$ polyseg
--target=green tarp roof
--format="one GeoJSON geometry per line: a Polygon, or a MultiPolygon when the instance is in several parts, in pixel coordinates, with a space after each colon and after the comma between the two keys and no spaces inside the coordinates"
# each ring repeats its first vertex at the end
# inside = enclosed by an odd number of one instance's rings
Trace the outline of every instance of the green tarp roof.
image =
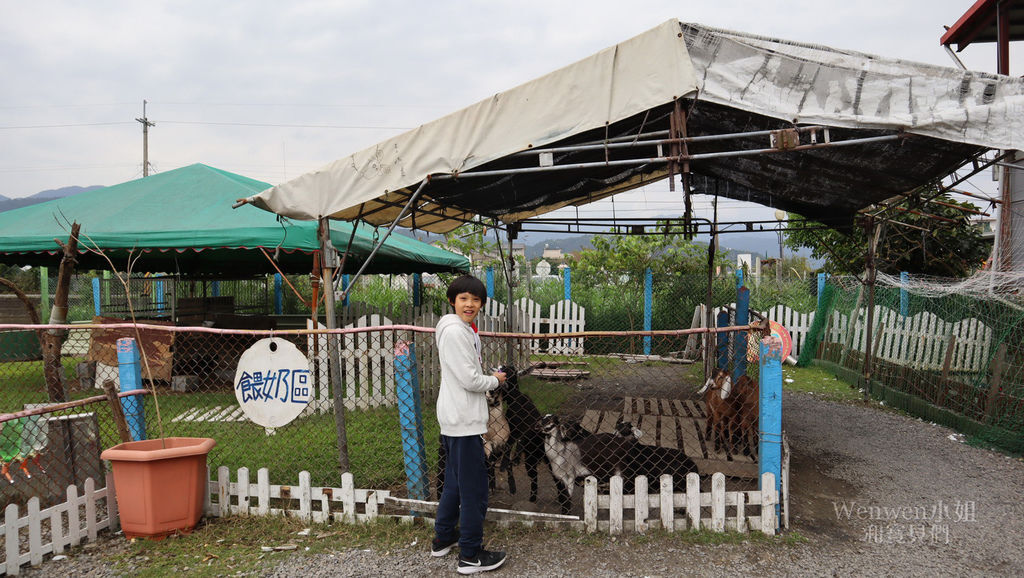
{"type": "MultiPolygon", "coordinates": [[[[106,260],[81,246],[98,247],[111,257],[119,270],[126,270],[128,250],[140,256],[131,271],[191,274],[252,274],[275,272],[260,247],[273,257],[276,249],[278,266],[286,273],[309,273],[312,268],[312,251],[318,249],[316,221],[277,220],[276,215],[248,205],[232,210],[233,201],[269,188],[270,184],[201,164],[193,165],[81,194],[0,213],[0,262],[11,265],[59,265],[57,238],[66,243],[72,220],[81,223],[79,269],[110,269],[106,260]]],[[[464,256],[394,233],[370,262],[369,273],[408,273],[466,271],[470,264],[464,256]]],[[[374,228],[366,225],[358,226],[344,272],[354,272],[363,262],[374,245],[374,228]]],[[[332,221],[332,242],[341,253],[347,247],[354,224],[332,221]]]]}

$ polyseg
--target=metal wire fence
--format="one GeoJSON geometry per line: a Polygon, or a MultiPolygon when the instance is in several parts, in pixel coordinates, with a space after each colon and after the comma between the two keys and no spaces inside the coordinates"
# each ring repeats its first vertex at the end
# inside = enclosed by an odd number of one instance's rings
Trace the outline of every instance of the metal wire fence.
{"type": "MultiPolygon", "coordinates": [[[[38,497],[42,508],[63,502],[67,495],[67,486],[74,485],[81,489],[90,477],[100,487],[104,486],[106,468],[100,458],[101,450],[118,442],[108,403],[101,393],[100,399],[76,404],[62,404],[58,410],[48,403],[25,403],[22,411],[0,416],[0,497],[5,508],[10,504],[24,505],[30,497],[38,497]]],[[[29,395],[21,385],[32,380],[39,373],[39,368],[23,366],[19,376],[9,366],[0,378],[8,387],[23,390],[27,398],[39,399],[37,395],[29,395]]]]}
{"type": "Polygon", "coordinates": [[[1024,451],[1024,303],[1018,295],[929,295],[927,291],[895,287],[876,287],[868,343],[868,292],[855,278],[831,278],[817,315],[822,317],[817,358],[849,375],[849,379],[891,405],[929,420],[941,423],[1018,453],[1024,451]],[[871,382],[865,381],[865,352],[871,352],[871,382]]]}
{"type": "MultiPolygon", "coordinates": [[[[448,279],[426,275],[416,281],[412,276],[382,276],[359,282],[338,310],[338,332],[330,334],[308,321],[310,303],[276,303],[271,293],[271,277],[213,286],[201,279],[189,294],[182,279],[144,278],[128,282],[133,307],[167,315],[139,327],[118,325],[127,316],[117,308],[117,281],[76,276],[71,293],[72,324],[66,326],[60,367],[49,377],[38,352],[38,333],[27,326],[0,328],[0,410],[12,413],[49,402],[47,381],[56,373],[71,400],[96,396],[107,381],[120,386],[116,341],[126,336],[138,340],[144,355],[143,378],[157,395],[139,398],[146,437],[212,437],[218,443],[207,459],[211,469],[269,468],[272,483],[290,485],[306,470],[313,485],[337,486],[340,480],[337,399],[341,399],[347,442],[346,456],[357,487],[385,489],[397,496],[436,498],[444,459],[438,453],[438,427],[434,415],[440,372],[431,330],[448,308],[442,295],[448,279]],[[272,430],[258,425],[245,416],[236,397],[236,372],[242,353],[268,336],[291,342],[310,364],[310,400],[298,419],[272,430]],[[270,303],[281,315],[242,316],[237,309],[216,310],[217,297],[239,302],[270,303]],[[422,442],[410,445],[408,408],[417,411],[422,442]],[[185,319],[182,298],[201,298],[204,309],[185,319]],[[403,369],[396,351],[412,351],[415,370],[403,369]]],[[[617,283],[591,286],[576,282],[567,301],[563,282],[556,281],[517,286],[511,316],[500,294],[481,316],[485,367],[515,367],[513,384],[492,396],[507,426],[494,443],[492,508],[577,513],[582,506],[576,477],[594,473],[605,487],[613,474],[654,480],[667,472],[681,488],[686,473],[700,473],[703,488],[712,472],[725,473],[730,489],[751,490],[757,487],[756,409],[748,382],[724,383],[721,375],[709,388],[700,359],[704,337],[679,331],[702,326],[707,279],[696,276],[653,277],[648,298],[642,291],[644,272],[621,272],[617,283]],[[723,386],[735,393],[721,404],[723,386]]],[[[0,434],[10,480],[0,479],[5,502],[21,502],[45,482],[52,489],[92,477],[102,484],[99,450],[121,442],[108,407],[100,403],[28,420],[9,419],[0,434]]],[[[753,285],[754,308],[789,290],[807,301],[808,284],[796,281],[785,287],[753,285]]],[[[713,293],[716,307],[735,301],[735,279],[716,277],[713,293]]],[[[306,277],[289,278],[301,294],[306,277]]]]}
{"type": "MultiPolygon", "coordinates": [[[[357,486],[388,490],[399,496],[415,494],[408,469],[412,450],[403,436],[403,411],[413,408],[420,418],[424,473],[419,485],[435,491],[439,484],[438,427],[434,414],[440,375],[432,333],[438,315],[421,309],[413,326],[354,328],[342,333],[245,331],[151,325],[143,327],[70,325],[61,372],[70,400],[96,396],[103,382],[120,380],[112,351],[118,337],[137,337],[145,357],[141,373],[157,393],[140,400],[146,437],[209,437],[218,440],[208,459],[210,468],[270,468],[272,482],[291,485],[302,470],[310,473],[313,485],[336,486],[340,478],[334,387],[340,388],[348,442],[347,455],[357,486]],[[234,368],[243,352],[255,342],[271,336],[292,342],[309,360],[312,377],[310,401],[298,418],[283,427],[268,429],[249,421],[237,401],[234,368]],[[413,386],[402,386],[404,370],[396,362],[396,349],[414,351],[413,386]],[[331,381],[331,363],[336,363],[338,379],[331,381]]],[[[484,335],[483,359],[486,367],[506,366],[515,379],[494,397],[507,430],[492,432],[505,441],[493,452],[494,506],[555,512],[581,508],[580,503],[558,492],[571,493],[577,476],[568,477],[562,460],[574,459],[578,445],[585,460],[571,463],[570,471],[582,475],[585,470],[605,480],[613,474],[656,476],[665,472],[682,478],[689,471],[706,474],[719,470],[746,489],[757,478],[756,446],[744,446],[738,418],[724,429],[711,429],[705,397],[696,393],[705,383],[701,365],[676,359],[638,356],[620,351],[621,335],[587,335],[564,340],[578,349],[555,354],[540,350],[532,337],[484,335]],[[559,429],[542,429],[542,416],[556,415],[559,429]],[[556,436],[563,449],[551,449],[556,436]]],[[[88,476],[103,480],[99,451],[120,442],[109,407],[94,404],[71,411],[6,421],[0,435],[9,480],[0,480],[5,502],[17,501],[30,493],[81,482],[88,476]]],[[[43,361],[0,361],[0,381],[5,382],[4,409],[19,410],[48,402],[43,361]]],[[[689,335],[653,334],[656,350],[681,350],[689,335]]]]}

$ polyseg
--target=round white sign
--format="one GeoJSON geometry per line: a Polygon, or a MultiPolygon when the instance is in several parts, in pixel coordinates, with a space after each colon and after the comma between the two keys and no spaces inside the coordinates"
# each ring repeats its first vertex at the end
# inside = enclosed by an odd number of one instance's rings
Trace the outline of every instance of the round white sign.
{"type": "Polygon", "coordinates": [[[280,427],[292,421],[300,414],[310,401],[313,383],[309,360],[291,342],[278,338],[266,338],[256,342],[241,355],[236,372],[234,384],[236,398],[248,418],[258,425],[269,428],[280,427]]]}

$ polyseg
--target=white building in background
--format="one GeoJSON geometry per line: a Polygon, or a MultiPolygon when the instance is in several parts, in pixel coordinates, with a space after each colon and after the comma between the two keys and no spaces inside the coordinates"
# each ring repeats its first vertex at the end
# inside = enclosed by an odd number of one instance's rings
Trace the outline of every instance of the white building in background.
{"type": "Polygon", "coordinates": [[[565,257],[562,252],[561,248],[551,248],[545,243],[545,247],[541,257],[541,259],[547,261],[552,262],[560,262],[564,261],[565,257]]]}

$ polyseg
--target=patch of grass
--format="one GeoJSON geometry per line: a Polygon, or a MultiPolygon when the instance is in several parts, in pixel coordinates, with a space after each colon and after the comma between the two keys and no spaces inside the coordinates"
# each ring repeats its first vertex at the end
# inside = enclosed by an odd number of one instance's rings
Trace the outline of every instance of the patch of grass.
{"type": "Polygon", "coordinates": [[[797,531],[789,531],[777,538],[782,541],[782,543],[788,546],[795,546],[810,542],[810,540],[797,531]]]}
{"type": "MultiPolygon", "coordinates": [[[[119,553],[111,555],[110,560],[118,571],[144,577],[169,576],[183,574],[202,577],[271,572],[276,564],[295,554],[311,555],[353,548],[384,552],[408,547],[425,549],[433,535],[432,527],[425,523],[401,523],[392,519],[382,519],[366,524],[310,524],[294,518],[276,517],[233,516],[205,521],[191,534],[173,536],[161,541],[135,540],[119,553]],[[263,551],[275,547],[284,549],[263,551]]],[[[806,538],[795,531],[773,538],[754,531],[745,533],[698,531],[669,532],[658,530],[613,537],[600,533],[589,534],[581,531],[558,531],[514,525],[503,527],[488,523],[484,533],[488,543],[503,544],[521,543],[539,539],[570,543],[574,547],[602,550],[611,542],[630,544],[651,544],[676,547],[692,545],[753,544],[792,546],[807,542],[806,538]]]]}
{"type": "Polygon", "coordinates": [[[836,401],[854,402],[863,400],[863,394],[856,389],[852,388],[844,381],[840,379],[830,372],[820,367],[803,367],[783,365],[783,387],[785,391],[807,393],[829,400],[836,401]]]}
{"type": "Polygon", "coordinates": [[[545,381],[531,376],[522,376],[519,382],[520,390],[528,396],[534,402],[541,414],[554,413],[575,391],[574,387],[565,383],[545,381]]]}
{"type": "MultiPolygon", "coordinates": [[[[36,361],[19,361],[0,363],[0,379],[3,383],[4,396],[2,401],[6,410],[22,410],[21,404],[30,403],[47,403],[48,401],[42,360],[36,361]]],[[[75,368],[77,363],[83,359],[76,357],[62,357],[65,380],[77,379],[75,368]]],[[[69,394],[69,398],[73,400],[103,394],[102,390],[94,389],[86,391],[73,390],[69,394]]]]}
{"type": "MultiPolygon", "coordinates": [[[[252,477],[260,466],[271,469],[271,480],[277,483],[297,483],[299,471],[309,471],[313,485],[340,486],[335,420],[332,412],[302,417],[268,435],[264,428],[250,422],[171,422],[174,416],[187,408],[177,407],[169,412],[165,400],[162,404],[166,436],[209,437],[217,440],[217,445],[208,457],[212,473],[220,466],[227,466],[234,473],[238,468],[248,467],[252,477]]],[[[392,407],[346,411],[346,430],[349,449],[350,468],[358,487],[386,488],[397,481],[405,479],[404,461],[398,408],[392,407]]],[[[425,404],[423,415],[424,437],[428,470],[432,472],[436,461],[436,450],[439,431],[433,407],[425,404]]],[[[236,405],[231,394],[231,406],[236,405]]],[[[180,398],[190,402],[191,398],[180,398]]]]}
{"type": "Polygon", "coordinates": [[[206,521],[190,534],[173,536],[161,541],[138,539],[132,541],[126,552],[114,556],[112,561],[119,571],[142,577],[182,575],[205,577],[268,572],[278,563],[297,551],[308,555],[333,551],[341,547],[387,550],[416,543],[425,544],[432,536],[432,529],[423,524],[404,524],[388,519],[357,525],[336,524],[331,526],[306,523],[294,518],[241,516],[206,521]]]}

